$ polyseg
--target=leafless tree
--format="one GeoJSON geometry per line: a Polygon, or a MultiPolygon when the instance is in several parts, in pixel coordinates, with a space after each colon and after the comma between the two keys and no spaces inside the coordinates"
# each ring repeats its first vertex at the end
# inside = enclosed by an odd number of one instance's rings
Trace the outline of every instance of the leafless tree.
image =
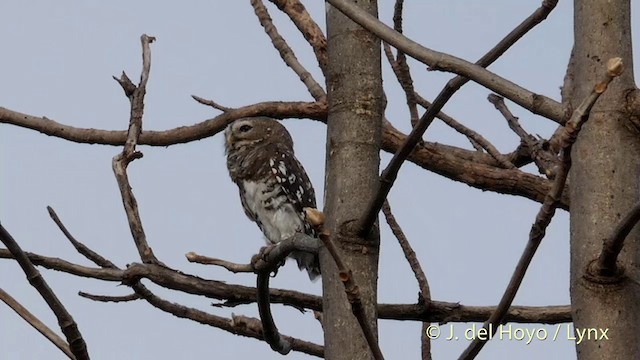
{"type": "MultiPolygon", "coordinates": [[[[96,301],[115,302],[143,299],[157,309],[236,334],[267,341],[274,350],[286,355],[291,350],[332,359],[381,359],[383,355],[377,341],[377,319],[413,320],[423,323],[422,345],[423,359],[431,359],[428,323],[483,321],[487,333],[495,333],[499,325],[507,322],[548,323],[573,322],[576,332],[608,341],[583,341],[577,344],[578,359],[631,359],[640,357],[640,346],[634,337],[640,330],[640,307],[637,278],[640,232],[633,228],[640,218],[640,92],[633,81],[630,0],[574,1],[574,45],[562,90],[562,103],[528,90],[485,69],[545,18],[558,2],[543,0],[541,5],[475,63],[426,48],[403,35],[403,0],[396,0],[392,27],[377,20],[377,1],[328,0],[326,36],[299,0],[270,0],[287,16],[309,43],[327,83],[324,89],[302,65],[278,30],[261,0],[251,0],[254,12],[286,64],[301,78],[315,102],[264,102],[233,109],[194,95],[194,100],[221,111],[218,116],[195,124],[164,131],[143,130],[144,99],[151,68],[151,36],[141,35],[143,65],[138,85],[124,73],[117,79],[131,105],[128,131],[70,127],[61,122],[0,108],[0,122],[29,129],[77,143],[123,146],[111,163],[140,261],[122,269],[76,240],[50,207],[50,216],[78,252],[97,266],[88,267],[51,257],[22,251],[8,231],[2,226],[0,257],[17,261],[58,318],[66,340],[61,339],[1,289],[0,298],[73,359],[89,359],[89,353],[76,323],[36,270],[36,266],[103,281],[122,282],[133,290],[128,296],[79,295],[96,301]],[[137,145],[165,146],[194,141],[216,135],[235,119],[254,116],[310,119],[327,123],[325,208],[322,213],[310,208],[309,215],[320,229],[320,242],[302,235],[287,240],[275,250],[244,265],[193,253],[186,254],[189,261],[220,266],[234,272],[255,272],[258,280],[256,289],[198,277],[166,266],[154,254],[147,240],[126,168],[142,156],[137,145]],[[448,178],[486,191],[521,196],[542,204],[529,233],[529,239],[498,306],[474,307],[431,300],[427,277],[386,200],[404,160],[448,178]],[[571,212],[571,305],[550,307],[519,307],[511,305],[530,263],[557,208],[571,212]],[[501,154],[486,138],[441,111],[453,94],[470,80],[490,89],[489,99],[522,142],[512,153],[501,154]],[[377,303],[379,236],[378,217],[381,209],[416,276],[420,296],[417,303],[394,305],[377,303]],[[269,277],[291,250],[319,251],[323,276],[323,298],[289,290],[269,288],[269,277]],[[279,333],[270,312],[271,304],[284,304],[320,312],[326,341],[322,346],[279,333]],[[144,279],[167,289],[224,301],[223,307],[258,302],[261,320],[238,315],[228,318],[165,300],[140,283],[144,279]],[[398,131],[385,117],[386,102],[381,75],[381,53],[385,55],[406,95],[412,129],[409,135],[398,131]],[[433,70],[456,74],[431,102],[416,92],[406,57],[420,61],[433,70]],[[504,98],[557,124],[557,131],[547,140],[529,134],[506,106],[504,98]],[[421,140],[436,117],[469,139],[474,150],[421,140]],[[394,155],[379,177],[380,149],[394,155]],[[528,173],[521,168],[533,162],[541,174],[528,173]]],[[[461,355],[460,359],[474,359],[488,340],[478,336],[461,355]]]]}

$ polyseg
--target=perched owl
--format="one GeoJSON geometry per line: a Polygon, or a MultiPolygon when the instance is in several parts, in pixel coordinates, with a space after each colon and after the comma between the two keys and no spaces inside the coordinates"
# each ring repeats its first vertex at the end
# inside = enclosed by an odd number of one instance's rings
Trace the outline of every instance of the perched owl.
{"type": "MultiPolygon", "coordinates": [[[[277,121],[267,117],[241,118],[229,125],[225,131],[225,146],[227,157],[227,166],[231,179],[237,184],[242,204],[246,215],[257,224],[263,233],[268,244],[275,244],[292,236],[298,231],[316,237],[316,231],[307,221],[304,207],[316,208],[314,189],[304,169],[294,155],[292,138],[284,126],[277,121]]],[[[306,269],[311,280],[315,280],[320,275],[319,260],[317,254],[295,251],[288,255],[297,261],[300,270],[306,269]]]]}

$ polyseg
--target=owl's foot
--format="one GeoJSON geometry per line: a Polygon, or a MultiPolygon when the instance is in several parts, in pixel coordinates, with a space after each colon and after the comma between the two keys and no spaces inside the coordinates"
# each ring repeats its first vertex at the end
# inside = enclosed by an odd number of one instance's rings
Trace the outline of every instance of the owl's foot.
{"type": "MultiPolygon", "coordinates": [[[[263,268],[265,265],[258,263],[269,263],[268,259],[269,255],[279,244],[274,244],[272,245],[268,245],[261,248],[258,254],[254,255],[251,260],[251,264],[256,268],[263,268]]],[[[278,264],[278,265],[272,273],[273,278],[277,274],[278,268],[284,265],[285,261],[284,260],[278,264]]]]}

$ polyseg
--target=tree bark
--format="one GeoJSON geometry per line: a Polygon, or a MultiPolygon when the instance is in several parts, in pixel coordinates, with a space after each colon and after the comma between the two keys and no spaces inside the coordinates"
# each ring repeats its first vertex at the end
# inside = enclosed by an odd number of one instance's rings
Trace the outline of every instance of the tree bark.
{"type": "MultiPolygon", "coordinates": [[[[351,269],[353,278],[359,287],[359,294],[372,328],[377,331],[376,317],[379,235],[377,224],[366,239],[357,236],[357,222],[363,215],[378,186],[383,99],[381,75],[381,53],[380,40],[327,4],[327,24],[329,63],[327,75],[328,113],[325,200],[326,228],[330,231],[332,240],[337,246],[346,265],[351,269]]],[[[330,359],[370,359],[371,355],[361,329],[352,312],[334,262],[329,253],[324,248],[320,253],[323,284],[323,323],[325,338],[325,358],[330,359]]],[[[373,1],[357,1],[358,6],[377,17],[377,2],[373,1]]]]}
{"type": "Polygon", "coordinates": [[[591,277],[587,270],[589,264],[600,252],[603,240],[609,236],[616,225],[639,199],[638,182],[640,167],[640,136],[626,107],[627,94],[634,89],[630,16],[630,0],[596,0],[588,1],[574,0],[575,44],[568,72],[571,80],[568,100],[575,107],[585,98],[603,72],[608,58],[621,57],[625,65],[625,73],[613,82],[592,109],[589,119],[579,135],[572,152],[573,164],[570,175],[571,230],[571,300],[575,332],[592,329],[590,338],[576,343],[578,359],[640,359],[640,345],[636,337],[640,330],[640,290],[638,273],[640,232],[636,229],[628,237],[617,263],[625,270],[623,276],[604,279],[591,277]],[[602,338],[602,331],[606,331],[608,339],[602,338]]]}

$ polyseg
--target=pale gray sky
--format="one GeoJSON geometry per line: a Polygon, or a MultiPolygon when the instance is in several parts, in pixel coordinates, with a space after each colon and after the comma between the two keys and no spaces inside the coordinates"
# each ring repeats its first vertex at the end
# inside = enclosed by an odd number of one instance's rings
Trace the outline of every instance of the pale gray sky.
{"type": "MultiPolygon", "coordinates": [[[[76,126],[125,130],[130,106],[119,85],[110,78],[124,70],[137,83],[141,64],[140,35],[144,33],[158,37],[152,48],[152,64],[143,125],[146,129],[165,129],[194,124],[218,113],[191,100],[191,93],[234,107],[269,100],[312,100],[305,88],[280,59],[255,17],[248,1],[138,2],[118,1],[2,1],[1,5],[0,44],[2,51],[0,106],[76,126]]],[[[49,218],[45,206],[53,206],[72,233],[82,242],[121,266],[138,260],[111,167],[111,159],[121,148],[73,143],[4,124],[0,129],[0,220],[25,250],[91,265],[77,254],[49,218]]],[[[471,305],[497,304],[522,250],[539,204],[521,198],[482,192],[406,164],[390,196],[390,203],[428,274],[433,299],[471,305]]],[[[204,277],[254,286],[254,275],[232,275],[219,268],[188,264],[183,255],[190,251],[244,263],[264,244],[258,228],[244,217],[235,188],[226,172],[221,135],[201,141],[164,148],[139,147],[145,156],[129,166],[129,174],[150,244],[160,259],[175,268],[204,277]]],[[[110,295],[130,293],[125,286],[43,270],[43,275],[77,321],[93,359],[246,358],[258,354],[265,359],[281,359],[266,343],[173,317],[141,301],[115,304],[96,303],[77,296],[78,291],[110,295]]],[[[474,61],[538,6],[540,1],[495,0],[491,1],[406,1],[405,34],[429,47],[474,61]]],[[[490,68],[531,90],[557,99],[572,42],[572,10],[570,1],[561,1],[553,14],[490,68]]],[[[556,305],[568,303],[568,214],[558,212],[514,302],[520,305],[556,305]]],[[[501,151],[513,150],[519,141],[486,98],[490,91],[470,83],[450,101],[444,110],[489,138],[501,151]]],[[[61,353],[4,305],[0,305],[0,359],[65,359],[61,353]]],[[[414,303],[417,298],[417,284],[395,240],[383,223],[379,299],[383,303],[414,303]]],[[[309,173],[322,204],[325,125],[311,121],[287,120],[299,157],[309,173]]],[[[556,341],[491,341],[478,358],[567,358],[575,356],[573,343],[563,338],[556,341]]],[[[57,331],[54,316],[14,262],[0,259],[0,286],[57,331]]],[[[388,359],[419,357],[420,323],[380,321],[380,344],[388,359]]],[[[275,319],[282,333],[321,343],[321,328],[312,315],[274,305],[275,319]]],[[[309,46],[284,16],[268,4],[277,27],[319,82],[324,83],[309,46]]],[[[385,62],[385,86],[388,98],[387,116],[401,131],[409,130],[408,113],[402,91],[385,62]]],[[[211,308],[209,299],[151,288],[166,298],[220,315],[241,314],[257,316],[256,304],[230,309],[211,308]]],[[[272,281],[272,286],[320,294],[320,282],[313,284],[289,262],[272,281]]],[[[432,99],[452,75],[425,71],[425,66],[411,61],[417,91],[432,99]]],[[[546,136],[555,128],[547,121],[513,105],[511,109],[530,132],[546,136]]],[[[427,131],[428,140],[468,147],[468,141],[437,122],[427,131]]],[[[433,341],[433,358],[456,358],[469,342],[433,341]]],[[[320,1],[305,1],[310,12],[324,29],[324,4],[320,1]]],[[[381,0],[381,18],[389,24],[394,1],[381,0]]],[[[309,358],[303,354],[291,353],[289,359],[309,358]]],[[[461,331],[472,324],[456,324],[461,331]]],[[[383,155],[383,167],[390,157],[383,155]]]]}

